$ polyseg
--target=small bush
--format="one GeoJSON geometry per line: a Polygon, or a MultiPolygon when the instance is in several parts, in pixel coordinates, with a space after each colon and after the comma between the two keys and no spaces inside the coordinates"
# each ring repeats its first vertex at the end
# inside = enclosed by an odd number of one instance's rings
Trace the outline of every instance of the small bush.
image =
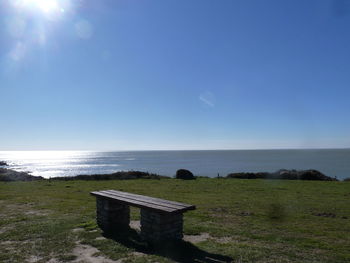
{"type": "Polygon", "coordinates": [[[178,171],[177,169],[176,175],[176,179],[180,179],[189,180],[196,179],[191,171],[184,169],[179,169],[178,171]]]}

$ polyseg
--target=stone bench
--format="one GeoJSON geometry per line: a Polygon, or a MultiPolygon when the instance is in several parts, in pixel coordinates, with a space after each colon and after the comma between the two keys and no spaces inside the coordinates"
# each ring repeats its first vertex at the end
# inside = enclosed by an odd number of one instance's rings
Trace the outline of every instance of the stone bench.
{"type": "Polygon", "coordinates": [[[105,232],[114,233],[121,230],[129,228],[130,218],[130,206],[134,206],[140,208],[141,220],[141,237],[146,240],[153,241],[159,241],[169,239],[182,239],[183,235],[183,213],[189,210],[194,210],[196,206],[157,198],[112,190],[103,191],[91,192],[90,194],[96,197],[97,217],[97,225],[105,232]]]}

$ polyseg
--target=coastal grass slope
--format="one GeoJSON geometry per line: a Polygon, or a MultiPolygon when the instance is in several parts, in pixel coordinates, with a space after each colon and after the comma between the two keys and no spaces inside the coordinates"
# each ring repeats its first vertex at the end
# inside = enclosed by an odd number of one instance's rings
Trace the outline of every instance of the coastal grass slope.
{"type": "MultiPolygon", "coordinates": [[[[197,180],[187,181],[172,179],[151,180],[147,179],[132,180],[86,181],[50,181],[46,180],[27,182],[0,182],[0,262],[51,262],[109,262],[192,262],[207,262],[204,258],[211,258],[217,262],[350,262],[350,183],[346,182],[271,180],[216,179],[198,178],[197,180]],[[184,214],[184,227],[185,241],[179,247],[151,248],[138,240],[136,232],[121,239],[103,236],[95,221],[95,201],[89,192],[104,189],[112,189],[167,199],[196,205],[197,209],[184,214]]],[[[139,220],[139,210],[132,209],[132,220],[139,220]]]]}

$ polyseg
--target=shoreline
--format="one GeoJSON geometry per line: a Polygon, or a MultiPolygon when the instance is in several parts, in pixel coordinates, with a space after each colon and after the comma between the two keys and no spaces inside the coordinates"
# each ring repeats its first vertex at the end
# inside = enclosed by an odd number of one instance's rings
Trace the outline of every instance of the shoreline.
{"type": "MultiPolygon", "coordinates": [[[[57,177],[45,178],[41,176],[34,176],[29,173],[31,172],[20,172],[7,168],[0,168],[0,181],[19,181],[58,180],[62,181],[83,180],[122,180],[145,179],[175,179],[177,178],[147,172],[137,171],[119,171],[114,173],[104,174],[91,174],[71,176],[57,177]]],[[[244,172],[230,173],[225,176],[210,177],[204,176],[194,176],[193,179],[199,178],[220,179],[251,179],[278,180],[297,180],[320,181],[350,181],[350,177],[343,180],[338,180],[337,178],[329,177],[318,171],[313,169],[305,170],[292,170],[282,169],[272,173],[264,172],[244,172]]]]}

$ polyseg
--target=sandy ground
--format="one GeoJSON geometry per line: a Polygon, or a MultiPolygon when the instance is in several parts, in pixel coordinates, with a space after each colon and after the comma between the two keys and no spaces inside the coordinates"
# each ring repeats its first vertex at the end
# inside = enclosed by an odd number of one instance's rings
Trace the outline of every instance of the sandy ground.
{"type": "Polygon", "coordinates": [[[100,255],[96,256],[100,251],[96,248],[88,245],[84,245],[77,242],[76,246],[73,251],[73,255],[77,256],[77,258],[71,263],[78,263],[82,262],[87,263],[123,263],[122,259],[117,261],[114,261],[104,257],[100,255]]]}
{"type": "MultiPolygon", "coordinates": [[[[73,263],[123,263],[126,258],[117,260],[112,260],[102,255],[102,253],[96,248],[92,246],[86,244],[82,244],[78,241],[76,241],[76,245],[71,254],[77,258],[68,262],[73,263]]],[[[218,238],[212,237],[207,233],[202,233],[198,235],[184,235],[183,240],[194,244],[209,240],[209,239],[214,240],[220,243],[227,243],[232,241],[232,237],[222,237],[218,238]]],[[[140,232],[140,221],[130,221],[130,227],[140,232]]],[[[25,262],[32,263],[36,263],[42,259],[36,256],[30,256],[25,262]]],[[[146,255],[140,252],[133,252],[128,255],[135,257],[141,257],[146,255]]],[[[53,258],[48,261],[48,263],[62,263],[57,258],[53,258]]],[[[71,231],[74,233],[85,231],[83,228],[76,228],[71,231]]],[[[107,238],[101,236],[96,238],[98,240],[103,240],[107,238]]],[[[1,245],[4,245],[2,241],[1,245]]]]}

